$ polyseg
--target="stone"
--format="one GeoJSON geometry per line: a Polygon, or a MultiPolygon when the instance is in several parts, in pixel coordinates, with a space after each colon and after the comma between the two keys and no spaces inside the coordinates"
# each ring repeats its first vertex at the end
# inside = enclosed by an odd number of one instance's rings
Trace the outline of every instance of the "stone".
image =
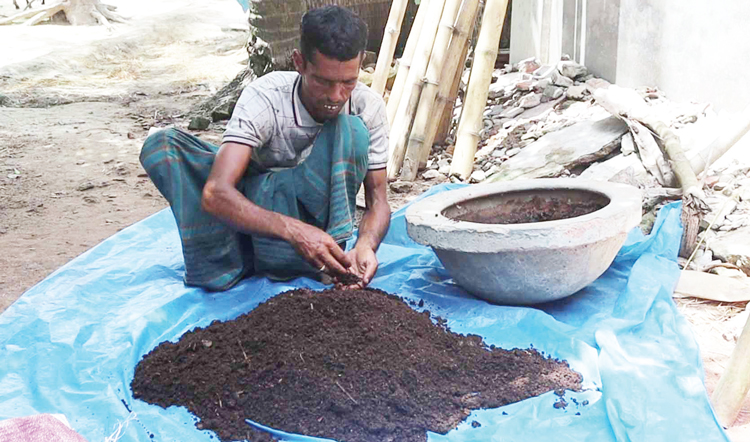
{"type": "Polygon", "coordinates": [[[211,124],[211,120],[208,118],[199,116],[191,119],[191,120],[188,126],[188,130],[206,130],[209,126],[211,124]]]}
{"type": "Polygon", "coordinates": [[[493,163],[488,161],[482,165],[481,170],[487,172],[493,165],[493,163]]]}
{"type": "Polygon", "coordinates": [[[740,229],[724,234],[720,234],[711,240],[710,247],[715,257],[738,266],[746,273],[750,272],[750,230],[746,229],[740,229]]]}
{"type": "Polygon", "coordinates": [[[527,109],[538,106],[541,102],[541,95],[536,93],[531,93],[521,98],[518,104],[521,108],[527,109]]]}
{"type": "Polygon", "coordinates": [[[488,93],[488,99],[495,99],[504,96],[506,88],[513,85],[518,81],[522,79],[522,75],[518,72],[514,72],[500,76],[489,86],[488,93]]]}
{"type": "Polygon", "coordinates": [[[517,65],[518,71],[522,73],[526,73],[530,74],[535,71],[541,67],[541,63],[535,57],[531,57],[521,61],[517,65]]]}
{"type": "Polygon", "coordinates": [[[726,188],[727,188],[728,183],[726,182],[718,181],[713,185],[713,189],[719,191],[723,190],[726,188]]]}
{"type": "Polygon", "coordinates": [[[746,201],[750,201],[750,186],[744,186],[737,190],[737,193],[741,201],[746,202],[746,201]]]}
{"type": "Polygon", "coordinates": [[[486,115],[492,117],[500,115],[503,111],[503,106],[501,105],[494,105],[489,108],[489,112],[486,115]]]}
{"type": "Polygon", "coordinates": [[[498,158],[502,157],[506,155],[506,149],[497,149],[493,151],[491,155],[494,158],[498,158]]]}
{"type": "Polygon", "coordinates": [[[512,108],[506,109],[501,115],[500,113],[500,117],[505,118],[514,118],[522,113],[523,113],[524,109],[523,107],[514,107],[512,108]]]}
{"type": "Polygon", "coordinates": [[[236,100],[232,100],[223,103],[217,106],[211,113],[211,118],[213,122],[224,121],[230,119],[237,102],[236,100]]]}
{"type": "Polygon", "coordinates": [[[428,180],[430,180],[438,178],[443,176],[439,171],[435,170],[428,170],[422,174],[423,179],[428,180]]]}
{"type": "Polygon", "coordinates": [[[585,99],[588,94],[587,88],[583,85],[579,85],[577,86],[572,86],[568,88],[566,92],[566,96],[570,99],[581,101],[585,99]]]}
{"type": "Polygon", "coordinates": [[[539,68],[532,73],[533,77],[537,79],[545,79],[550,78],[554,75],[556,68],[550,65],[546,65],[539,68]]]}
{"type": "Polygon", "coordinates": [[[694,259],[694,262],[697,268],[697,269],[701,270],[707,267],[712,263],[713,259],[713,255],[710,249],[705,250],[696,252],[696,255],[694,259]]]}
{"type": "Polygon", "coordinates": [[[448,164],[446,165],[440,166],[438,170],[439,173],[446,176],[450,174],[450,170],[451,168],[450,164],[448,164]]]}
{"type": "Polygon", "coordinates": [[[437,163],[439,168],[446,166],[450,167],[451,162],[450,161],[448,158],[443,158],[439,160],[438,161],[437,163]]]}
{"type": "Polygon", "coordinates": [[[713,187],[715,184],[719,182],[719,177],[715,175],[711,175],[704,178],[704,184],[709,187],[713,187]]]}
{"type": "Polygon", "coordinates": [[[539,80],[538,80],[534,86],[534,90],[538,92],[543,90],[552,83],[551,79],[547,78],[539,80]]]}
{"type": "Polygon", "coordinates": [[[504,118],[494,118],[492,119],[493,127],[495,127],[497,129],[502,129],[506,121],[508,121],[508,119],[504,118]]]}
{"type": "Polygon", "coordinates": [[[580,76],[584,76],[588,74],[588,71],[586,67],[574,61],[569,60],[567,61],[560,61],[557,67],[558,71],[564,76],[573,79],[580,76]]]}
{"type": "Polygon", "coordinates": [[[397,181],[394,182],[390,184],[390,188],[393,192],[398,193],[406,193],[412,189],[413,185],[411,182],[397,181]]]}
{"type": "Polygon", "coordinates": [[[0,106],[4,107],[8,107],[11,106],[12,102],[12,101],[9,97],[5,95],[0,93],[0,106]]]}
{"type": "Polygon", "coordinates": [[[564,93],[564,92],[563,88],[552,85],[549,85],[544,89],[543,96],[547,97],[551,99],[556,99],[561,97],[564,93]]]}
{"type": "Polygon", "coordinates": [[[627,124],[612,116],[601,120],[591,121],[583,121],[555,132],[550,133],[526,146],[522,151],[502,164],[497,174],[493,177],[493,181],[507,181],[517,179],[528,179],[559,176],[566,169],[571,170],[590,164],[608,156],[620,146],[620,139],[627,130],[627,124]]]}
{"type": "Polygon", "coordinates": [[[499,170],[499,166],[495,164],[494,164],[486,171],[485,172],[486,176],[489,177],[491,176],[499,170]]]}
{"type": "Polygon", "coordinates": [[[469,180],[473,183],[478,183],[483,181],[486,179],[486,175],[484,171],[480,170],[475,170],[471,175],[469,180]]]}
{"type": "Polygon", "coordinates": [[[506,156],[511,157],[515,156],[516,155],[521,152],[522,149],[517,147],[516,148],[512,148],[507,150],[505,153],[506,156]]]}
{"type": "Polygon", "coordinates": [[[527,79],[529,80],[524,80],[517,83],[516,86],[517,89],[523,91],[528,91],[534,88],[536,81],[532,79],[527,79]]]}
{"type": "Polygon", "coordinates": [[[558,72],[552,77],[552,84],[559,86],[568,88],[574,86],[574,81],[558,72]]]}

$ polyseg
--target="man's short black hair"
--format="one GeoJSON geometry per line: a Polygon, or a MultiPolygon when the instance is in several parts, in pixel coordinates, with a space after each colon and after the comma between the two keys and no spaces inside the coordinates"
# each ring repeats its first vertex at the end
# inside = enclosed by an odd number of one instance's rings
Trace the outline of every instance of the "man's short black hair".
{"type": "Polygon", "coordinates": [[[328,57],[334,58],[340,61],[347,61],[353,59],[366,49],[367,39],[367,25],[362,19],[349,9],[334,5],[309,10],[302,18],[300,27],[301,35],[300,43],[302,54],[306,60],[312,61],[315,50],[328,57]]]}

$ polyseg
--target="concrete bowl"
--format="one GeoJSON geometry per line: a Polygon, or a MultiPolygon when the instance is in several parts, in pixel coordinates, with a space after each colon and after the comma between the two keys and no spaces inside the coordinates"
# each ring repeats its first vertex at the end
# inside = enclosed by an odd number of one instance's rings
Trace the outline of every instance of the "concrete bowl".
{"type": "Polygon", "coordinates": [[[631,229],[639,224],[641,219],[641,193],[637,188],[621,184],[573,179],[538,179],[477,185],[440,193],[412,204],[406,212],[407,233],[417,242],[432,247],[446,269],[459,285],[471,293],[493,303],[519,305],[542,303],[567,297],[585,287],[599,277],[611,264],[631,229]]]}

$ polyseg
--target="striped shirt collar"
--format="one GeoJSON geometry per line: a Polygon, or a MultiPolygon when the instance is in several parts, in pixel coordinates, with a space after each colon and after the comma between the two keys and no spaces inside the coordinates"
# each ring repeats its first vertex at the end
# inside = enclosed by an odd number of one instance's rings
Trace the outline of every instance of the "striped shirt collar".
{"type": "MultiPolygon", "coordinates": [[[[309,113],[302,102],[299,95],[301,86],[301,75],[298,75],[294,83],[292,93],[292,104],[295,122],[296,125],[300,127],[313,127],[322,125],[322,123],[318,123],[309,113]]],[[[342,108],[339,114],[352,115],[352,107],[351,96],[342,108]]]]}

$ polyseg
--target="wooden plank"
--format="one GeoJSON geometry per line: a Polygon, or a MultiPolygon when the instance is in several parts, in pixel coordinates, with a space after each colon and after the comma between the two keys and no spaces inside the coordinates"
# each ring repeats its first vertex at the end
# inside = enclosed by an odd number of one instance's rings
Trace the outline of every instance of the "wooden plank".
{"type": "Polygon", "coordinates": [[[746,279],[739,279],[707,273],[689,270],[683,270],[674,293],[673,297],[691,297],[722,302],[741,302],[750,301],[750,282],[746,279]]]}

